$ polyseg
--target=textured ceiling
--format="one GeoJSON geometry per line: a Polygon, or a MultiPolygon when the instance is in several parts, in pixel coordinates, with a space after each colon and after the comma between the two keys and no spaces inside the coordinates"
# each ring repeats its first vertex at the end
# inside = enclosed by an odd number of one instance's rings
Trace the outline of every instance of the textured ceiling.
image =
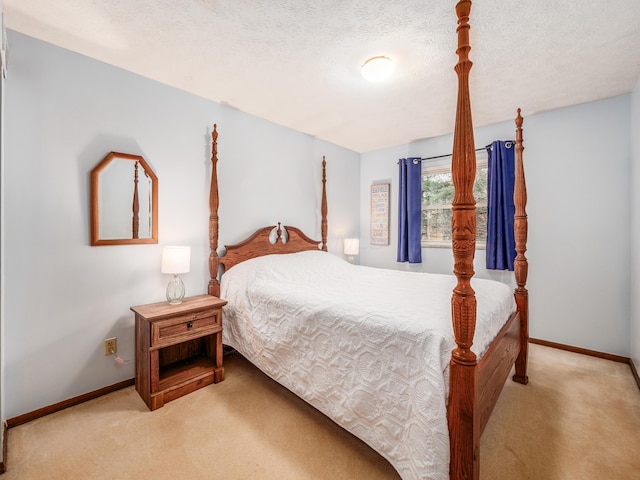
{"type": "MultiPolygon", "coordinates": [[[[455,0],[315,0],[4,0],[6,27],[216,101],[359,152],[364,152],[452,132],[457,84],[453,67],[455,63],[455,0]],[[369,84],[360,76],[359,65],[375,55],[387,55],[395,61],[394,75],[383,83],[369,84]]],[[[472,7],[471,95],[475,126],[513,119],[516,107],[521,107],[525,115],[631,92],[640,72],[640,0],[477,0],[472,7]]]]}

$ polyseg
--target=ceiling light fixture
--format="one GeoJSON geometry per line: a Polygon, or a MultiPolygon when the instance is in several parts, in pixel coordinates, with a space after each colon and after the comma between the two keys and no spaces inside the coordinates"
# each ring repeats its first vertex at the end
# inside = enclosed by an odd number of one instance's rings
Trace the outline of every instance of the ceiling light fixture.
{"type": "Polygon", "coordinates": [[[389,57],[383,56],[377,56],[367,60],[361,67],[362,74],[365,79],[372,82],[377,82],[386,79],[391,73],[393,69],[393,64],[389,57]]]}

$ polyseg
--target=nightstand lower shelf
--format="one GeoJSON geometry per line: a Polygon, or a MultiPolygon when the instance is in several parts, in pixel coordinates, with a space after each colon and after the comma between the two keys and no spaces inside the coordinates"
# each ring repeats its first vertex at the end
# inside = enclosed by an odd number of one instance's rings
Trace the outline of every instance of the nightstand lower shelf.
{"type": "Polygon", "coordinates": [[[193,379],[202,377],[211,376],[212,383],[215,369],[215,362],[205,356],[201,356],[174,363],[160,368],[158,387],[158,391],[167,390],[173,388],[193,379]]]}

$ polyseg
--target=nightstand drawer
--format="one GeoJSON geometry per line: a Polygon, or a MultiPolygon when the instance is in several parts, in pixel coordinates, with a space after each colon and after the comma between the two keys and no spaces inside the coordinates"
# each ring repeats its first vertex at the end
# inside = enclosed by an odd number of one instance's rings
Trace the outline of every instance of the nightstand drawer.
{"type": "Polygon", "coordinates": [[[208,311],[206,312],[199,312],[180,316],[165,320],[154,322],[152,326],[152,333],[151,346],[155,347],[160,345],[169,344],[182,340],[187,337],[192,337],[215,332],[221,330],[221,315],[220,311],[213,312],[208,311]]]}

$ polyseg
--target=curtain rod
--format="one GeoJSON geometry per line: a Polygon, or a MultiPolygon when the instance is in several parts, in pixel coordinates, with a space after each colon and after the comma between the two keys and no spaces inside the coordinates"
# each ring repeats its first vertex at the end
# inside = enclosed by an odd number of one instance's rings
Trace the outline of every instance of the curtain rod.
{"type": "MultiPolygon", "coordinates": [[[[452,154],[447,154],[435,156],[421,158],[419,161],[423,161],[442,158],[449,157],[450,157],[454,154],[450,153],[452,154]]],[[[473,151],[477,152],[492,148],[491,147],[491,145],[487,145],[486,147],[478,148],[473,151]]],[[[515,144],[515,141],[506,141],[505,143],[507,148],[509,148],[515,144]]],[[[416,162],[417,164],[417,159],[416,162]]]]}
{"type": "MultiPolygon", "coordinates": [[[[413,161],[414,164],[424,161],[435,159],[450,157],[454,154],[451,153],[450,154],[446,154],[435,156],[420,158],[414,158],[413,161]]],[[[516,141],[505,141],[505,147],[510,148],[515,145],[516,141]]],[[[487,149],[491,149],[492,145],[487,145],[486,147],[478,148],[473,151],[477,152],[482,151],[487,149]]],[[[399,164],[399,160],[397,163],[399,164]]]]}
{"type": "MultiPolygon", "coordinates": [[[[421,158],[420,161],[423,161],[435,159],[450,157],[454,154],[451,153],[450,154],[446,154],[428,157],[421,158]]],[[[484,148],[478,148],[474,150],[476,152],[481,151],[486,149],[486,147],[482,147],[484,148]]]]}

